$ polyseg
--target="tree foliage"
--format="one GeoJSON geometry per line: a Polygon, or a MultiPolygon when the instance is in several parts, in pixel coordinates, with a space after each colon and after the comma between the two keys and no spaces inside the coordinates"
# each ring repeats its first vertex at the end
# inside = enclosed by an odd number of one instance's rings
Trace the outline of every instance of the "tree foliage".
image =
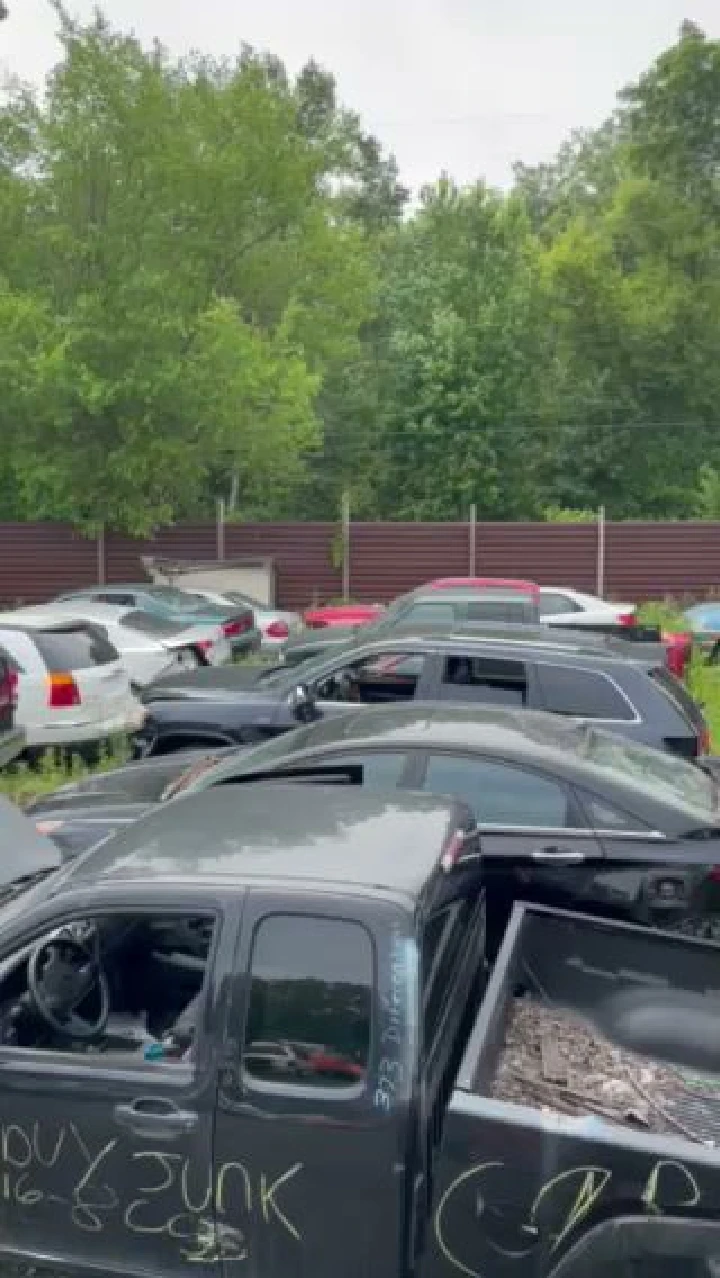
{"type": "Polygon", "coordinates": [[[349,491],[355,517],[463,518],[473,503],[483,519],[564,518],[605,505],[608,517],[708,517],[718,509],[720,369],[720,46],[690,23],[636,83],[621,90],[616,111],[599,129],[574,132],[553,160],[533,168],[517,164],[513,190],[500,194],[480,182],[462,191],[446,176],[425,191],[411,215],[394,160],[338,97],[332,74],[311,61],[293,81],[279,58],[244,47],[234,59],[173,59],[158,45],[148,50],[98,16],[85,26],[75,23],[55,0],[63,52],[41,99],[17,84],[7,88],[0,113],[0,342],[0,518],[64,518],[90,531],[102,525],[142,534],[168,521],[210,513],[216,496],[225,496],[237,517],[337,518],[342,491],[349,491]]]}

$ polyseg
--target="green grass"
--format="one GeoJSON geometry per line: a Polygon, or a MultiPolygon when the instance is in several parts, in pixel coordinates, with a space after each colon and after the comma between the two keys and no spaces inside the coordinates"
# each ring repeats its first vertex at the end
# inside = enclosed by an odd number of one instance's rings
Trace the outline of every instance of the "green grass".
{"type": "Polygon", "coordinates": [[[98,765],[90,767],[76,757],[66,766],[56,761],[52,752],[48,751],[34,768],[22,761],[12,765],[0,773],[0,791],[20,806],[24,806],[40,796],[52,792],[63,785],[90,775],[95,772],[109,771],[127,761],[130,753],[128,743],[122,739],[111,744],[103,754],[98,765]]]}

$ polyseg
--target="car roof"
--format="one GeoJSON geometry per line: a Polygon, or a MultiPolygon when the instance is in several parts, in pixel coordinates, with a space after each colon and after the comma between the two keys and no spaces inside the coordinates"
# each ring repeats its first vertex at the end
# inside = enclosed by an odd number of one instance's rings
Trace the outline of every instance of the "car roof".
{"type": "Polygon", "coordinates": [[[572,664],[574,657],[582,657],[583,663],[600,667],[624,668],[653,666],[658,664],[638,654],[637,659],[597,644],[594,640],[584,643],[581,638],[576,644],[563,638],[555,640],[549,627],[546,634],[537,638],[517,637],[509,635],[481,634],[467,628],[455,626],[445,629],[439,628],[430,633],[421,629],[415,632],[409,627],[400,634],[395,633],[364,644],[360,633],[352,650],[374,647],[383,651],[395,651],[400,640],[405,644],[411,644],[420,651],[434,651],[456,655],[492,655],[505,659],[522,658],[523,654],[530,660],[539,656],[550,656],[560,664],[572,664]]]}
{"type": "Polygon", "coordinates": [[[74,615],[64,611],[57,611],[53,605],[34,605],[24,608],[0,613],[0,629],[17,630],[31,630],[36,629],[65,631],[74,624],[81,625],[85,623],[93,624],[91,618],[74,615]]]}
{"type": "Polygon", "coordinates": [[[584,720],[533,710],[417,702],[402,706],[371,706],[297,729],[274,740],[271,759],[269,742],[226,758],[213,772],[213,784],[256,768],[258,773],[291,766],[304,752],[337,751],[347,755],[374,750],[429,750],[462,754],[482,753],[487,757],[542,769],[570,782],[600,792],[645,811],[649,819],[658,819],[660,814],[680,831],[695,823],[708,824],[706,813],[701,821],[696,810],[678,799],[661,795],[632,776],[608,770],[583,755],[583,744],[589,733],[623,746],[631,744],[584,720]]]}
{"type": "Polygon", "coordinates": [[[450,833],[469,823],[469,813],[463,804],[449,798],[396,791],[386,793],[346,787],[278,784],[270,797],[267,784],[249,785],[241,791],[222,787],[175,800],[133,824],[72,864],[56,890],[61,891],[106,882],[171,880],[206,884],[266,880],[331,883],[371,889],[383,889],[418,896],[436,869],[450,833]]]}

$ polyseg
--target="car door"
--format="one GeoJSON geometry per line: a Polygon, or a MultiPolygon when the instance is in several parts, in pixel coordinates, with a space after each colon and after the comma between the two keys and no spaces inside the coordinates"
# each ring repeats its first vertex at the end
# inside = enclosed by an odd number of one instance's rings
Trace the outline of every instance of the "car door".
{"type": "Polygon", "coordinates": [[[546,904],[570,907],[582,897],[595,865],[604,858],[603,848],[587,821],[569,784],[537,769],[479,755],[429,751],[417,781],[424,790],[457,797],[465,802],[477,816],[484,856],[488,857],[488,920],[495,939],[502,932],[513,901],[524,898],[546,904]],[[520,857],[527,863],[521,866],[512,863],[520,857]]]}
{"type": "Polygon", "coordinates": [[[361,901],[341,902],[330,894],[306,899],[257,891],[249,894],[236,966],[238,974],[229,1010],[227,1039],[236,1063],[223,1074],[219,1096],[216,1149],[218,1173],[218,1226],[221,1237],[225,1212],[238,1201],[246,1203],[245,1269],[227,1267],[226,1274],[245,1272],[261,1278],[285,1275],[294,1278],[357,1278],[397,1272],[397,1209],[401,1152],[395,1115],[379,1107],[375,1080],[387,1054],[374,1023],[377,1019],[376,968],[383,962],[375,942],[382,905],[361,901]]]}
{"type": "MultiPolygon", "coordinates": [[[[96,1271],[112,1278],[153,1274],[160,1278],[196,1274],[199,1262],[209,1278],[221,1278],[220,1264],[215,1258],[213,1135],[223,1018],[212,1000],[214,956],[234,947],[239,909],[215,899],[207,904],[214,934],[202,995],[195,1012],[197,1031],[192,1060],[149,1054],[131,1033],[128,1051],[101,1053],[8,1045],[8,1005],[4,1006],[0,1052],[0,1154],[4,1188],[0,1200],[0,1257],[31,1267],[49,1265],[56,1272],[96,1271]]],[[[204,908],[194,896],[178,891],[161,911],[150,908],[146,891],[127,889],[117,895],[109,912],[106,900],[94,910],[92,892],[85,893],[81,911],[58,900],[44,910],[30,931],[0,949],[0,983],[12,983],[7,970],[32,946],[59,928],[71,929],[96,916],[139,919],[152,915],[154,922],[181,914],[196,917],[204,908]]],[[[176,990],[187,978],[173,968],[170,978],[176,990]]],[[[143,970],[143,983],[150,983],[151,972],[143,970]]]]}

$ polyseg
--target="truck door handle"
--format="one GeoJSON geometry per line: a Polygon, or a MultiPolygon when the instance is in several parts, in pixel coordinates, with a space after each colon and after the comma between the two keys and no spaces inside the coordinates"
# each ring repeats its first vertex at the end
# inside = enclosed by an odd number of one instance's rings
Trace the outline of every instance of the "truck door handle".
{"type": "Polygon", "coordinates": [[[531,853],[532,859],[537,862],[562,865],[581,864],[585,859],[585,855],[582,851],[558,846],[548,846],[535,850],[531,853]]]}
{"type": "Polygon", "coordinates": [[[190,1132],[198,1123],[198,1112],[180,1109],[171,1101],[160,1098],[139,1098],[129,1103],[120,1103],[114,1107],[114,1116],[116,1123],[131,1130],[139,1135],[152,1137],[173,1136],[190,1132]]]}

